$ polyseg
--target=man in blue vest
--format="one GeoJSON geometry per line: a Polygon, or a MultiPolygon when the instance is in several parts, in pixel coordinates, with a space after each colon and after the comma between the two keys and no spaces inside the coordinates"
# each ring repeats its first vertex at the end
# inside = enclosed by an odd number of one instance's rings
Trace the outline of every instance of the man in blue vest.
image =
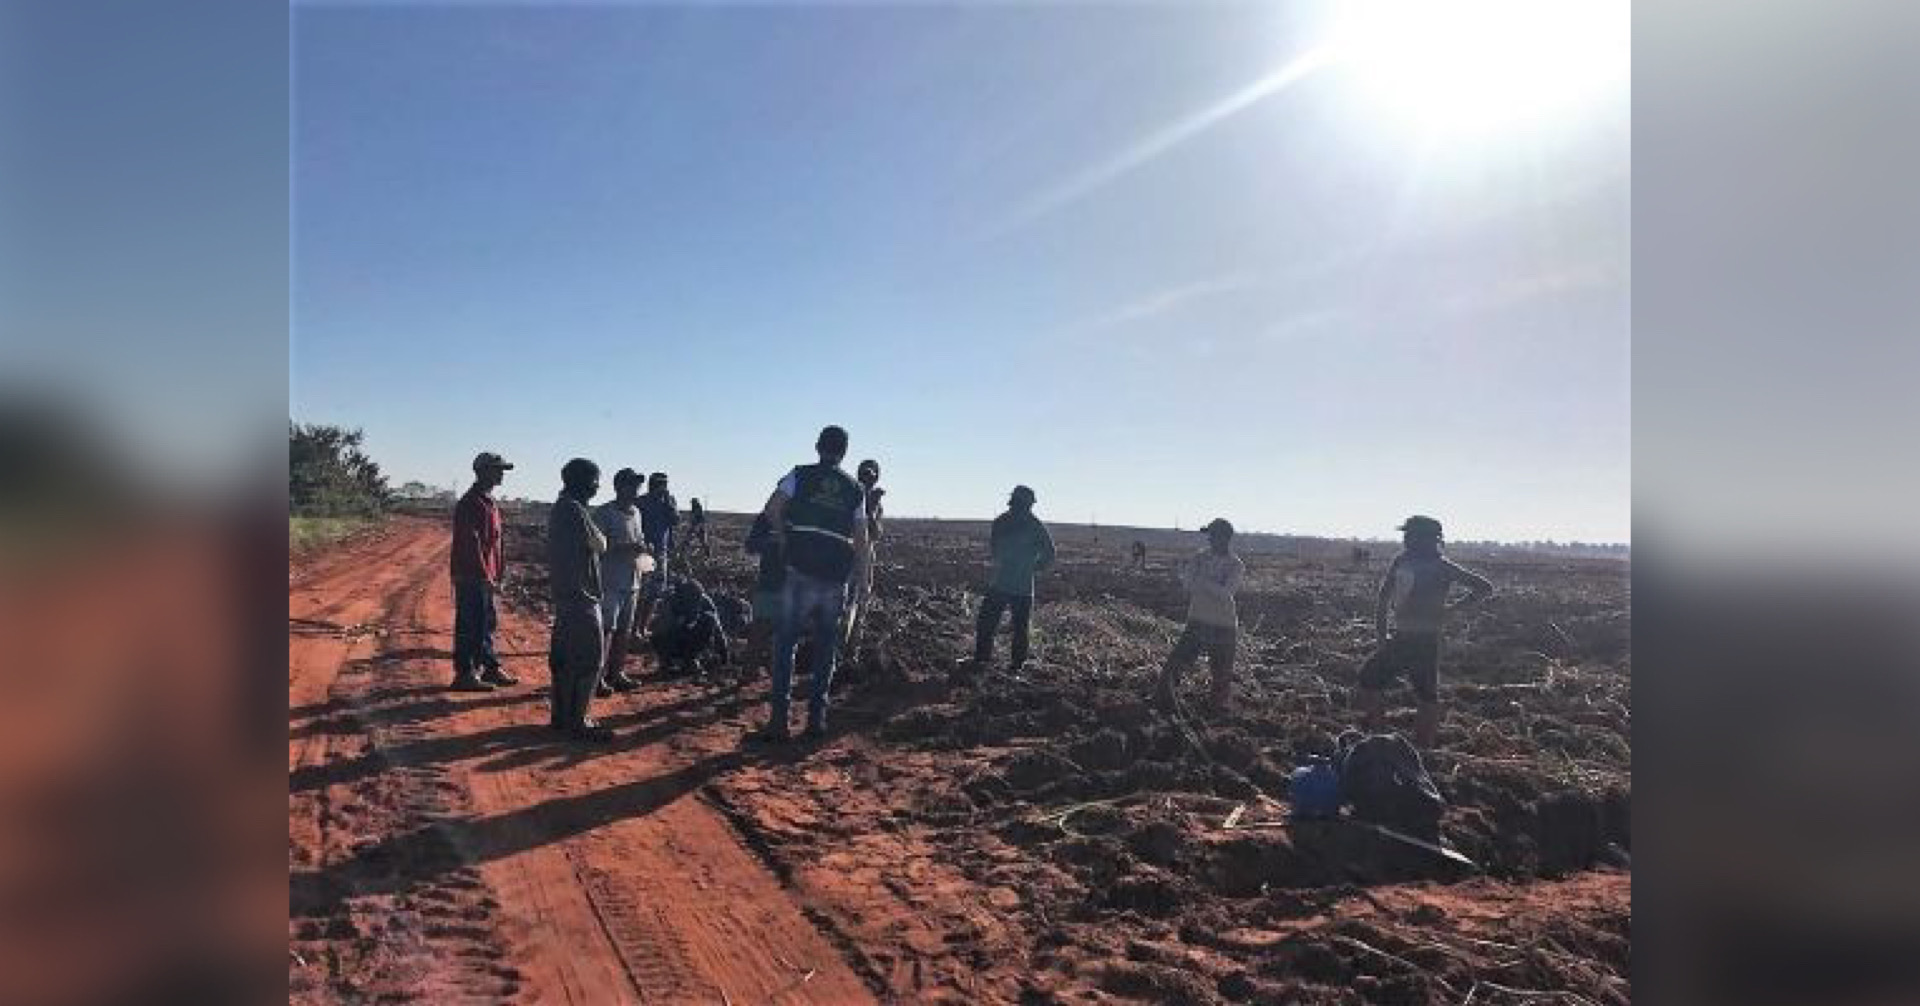
{"type": "Polygon", "coordinates": [[[826,705],[840,637],[839,626],[856,557],[867,549],[868,534],[863,487],[839,467],[848,450],[848,434],[839,426],[827,426],[815,441],[819,463],[796,467],[779,482],[764,508],[775,548],[787,564],[779,626],[775,630],[769,722],[753,738],[776,743],[788,739],[791,682],[795,647],[803,631],[811,633],[812,676],[805,736],[813,740],[825,735],[826,705]]]}

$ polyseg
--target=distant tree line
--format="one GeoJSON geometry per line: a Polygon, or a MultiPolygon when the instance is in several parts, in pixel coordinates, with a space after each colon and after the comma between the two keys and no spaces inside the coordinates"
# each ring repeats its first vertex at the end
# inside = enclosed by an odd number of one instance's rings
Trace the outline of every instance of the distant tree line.
{"type": "Polygon", "coordinates": [[[290,511],[297,516],[371,516],[383,513],[392,501],[392,494],[378,465],[362,451],[363,431],[321,424],[290,423],[290,511]]]}
{"type": "Polygon", "coordinates": [[[395,498],[404,501],[452,502],[457,498],[456,493],[451,490],[431,485],[415,480],[411,480],[402,484],[393,494],[395,498]]]}

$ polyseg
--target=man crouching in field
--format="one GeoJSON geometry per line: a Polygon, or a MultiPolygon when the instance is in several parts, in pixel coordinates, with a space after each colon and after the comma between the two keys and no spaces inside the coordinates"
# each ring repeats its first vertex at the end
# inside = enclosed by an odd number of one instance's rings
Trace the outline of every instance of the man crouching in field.
{"type": "Polygon", "coordinates": [[[1448,560],[1441,554],[1442,526],[1435,518],[1414,515],[1401,524],[1404,550],[1393,559],[1378,589],[1375,618],[1377,647],[1360,672],[1359,700],[1368,733],[1378,733],[1384,725],[1384,689],[1400,676],[1407,676],[1417,699],[1416,744],[1430,751],[1436,742],[1439,719],[1437,676],[1440,631],[1447,612],[1483,601],[1494,592],[1489,580],[1448,560]],[[1447,595],[1455,583],[1469,587],[1468,596],[1450,606],[1447,595]]]}
{"type": "Polygon", "coordinates": [[[1167,660],[1156,691],[1156,700],[1165,708],[1175,708],[1175,687],[1179,676],[1194,665],[1203,651],[1208,657],[1212,676],[1208,712],[1223,711],[1230,696],[1232,670],[1237,644],[1237,611],[1234,595],[1246,571],[1243,561],[1230,550],[1234,531],[1228,520],[1215,519],[1202,529],[1210,545],[1184,561],[1179,574],[1190,595],[1187,623],[1167,660]]]}
{"type": "Polygon", "coordinates": [[[586,505],[599,490],[600,468],[589,460],[575,458],[562,467],[563,489],[549,513],[547,546],[553,619],[550,649],[552,726],[582,740],[606,740],[612,735],[586,715],[603,667],[600,556],[607,550],[607,540],[594,523],[586,505]]]}

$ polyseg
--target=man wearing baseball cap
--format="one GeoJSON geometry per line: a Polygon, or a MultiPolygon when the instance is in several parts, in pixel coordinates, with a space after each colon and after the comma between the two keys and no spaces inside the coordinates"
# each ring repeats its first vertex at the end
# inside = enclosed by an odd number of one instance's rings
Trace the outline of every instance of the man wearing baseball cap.
{"type": "Polygon", "coordinates": [[[958,675],[963,678],[985,671],[991,662],[994,637],[1004,613],[1011,612],[1011,670],[1021,671],[1028,657],[1035,574],[1055,562],[1055,545],[1046,526],[1032,513],[1037,500],[1034,489],[1018,484],[1009,495],[1008,509],[992,521],[989,540],[993,571],[975,625],[975,649],[972,663],[958,675]]]}
{"type": "Polygon", "coordinates": [[[1399,528],[1403,534],[1403,549],[1392,561],[1379,586],[1375,619],[1377,647],[1360,671],[1358,697],[1368,733],[1380,732],[1384,717],[1384,689],[1403,676],[1408,678],[1416,699],[1415,743],[1430,751],[1436,742],[1439,717],[1437,690],[1438,649],[1442,623],[1449,612],[1482,601],[1493,593],[1493,584],[1482,576],[1453,563],[1441,554],[1442,525],[1432,517],[1417,515],[1408,518],[1399,528]],[[1470,591],[1461,601],[1448,604],[1449,590],[1458,583],[1470,591]]]}
{"type": "Polygon", "coordinates": [[[491,492],[502,483],[506,471],[515,467],[496,453],[484,450],[473,459],[474,484],[456,504],[453,516],[451,566],[455,605],[452,689],[463,691],[490,691],[497,685],[512,685],[518,681],[502,670],[492,641],[497,621],[495,598],[504,568],[501,515],[491,492]]]}
{"type": "Polygon", "coordinates": [[[609,542],[600,568],[602,626],[607,636],[605,668],[597,694],[602,696],[636,690],[640,684],[624,672],[624,664],[633,637],[639,603],[642,569],[650,564],[642,560],[649,553],[638,514],[642,476],[632,468],[623,468],[613,476],[615,499],[593,510],[594,523],[609,542]]]}
{"type": "Polygon", "coordinates": [[[1237,643],[1237,609],[1234,595],[1246,571],[1243,561],[1230,550],[1235,528],[1227,520],[1217,518],[1201,529],[1209,544],[1180,565],[1180,579],[1191,595],[1186,626],[1164,665],[1155,696],[1163,707],[1171,709],[1175,704],[1175,687],[1181,674],[1194,666],[1203,652],[1208,656],[1211,673],[1209,712],[1223,711],[1230,697],[1231,678],[1237,643]]]}

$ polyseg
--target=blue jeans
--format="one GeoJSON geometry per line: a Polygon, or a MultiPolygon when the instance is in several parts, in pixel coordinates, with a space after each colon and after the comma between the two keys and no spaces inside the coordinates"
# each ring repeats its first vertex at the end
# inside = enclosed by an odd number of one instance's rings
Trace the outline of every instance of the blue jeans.
{"type": "Polygon", "coordinates": [[[453,660],[456,675],[465,676],[500,666],[493,640],[497,619],[493,588],[481,580],[454,580],[455,607],[453,660]]]}
{"type": "Polygon", "coordinates": [[[812,634],[812,677],[808,708],[809,728],[824,729],[827,698],[834,670],[839,638],[839,622],[845,602],[846,586],[842,582],[819,579],[789,568],[784,586],[783,609],[775,635],[772,665],[771,725],[777,730],[784,728],[788,720],[795,648],[803,631],[812,634]]]}

